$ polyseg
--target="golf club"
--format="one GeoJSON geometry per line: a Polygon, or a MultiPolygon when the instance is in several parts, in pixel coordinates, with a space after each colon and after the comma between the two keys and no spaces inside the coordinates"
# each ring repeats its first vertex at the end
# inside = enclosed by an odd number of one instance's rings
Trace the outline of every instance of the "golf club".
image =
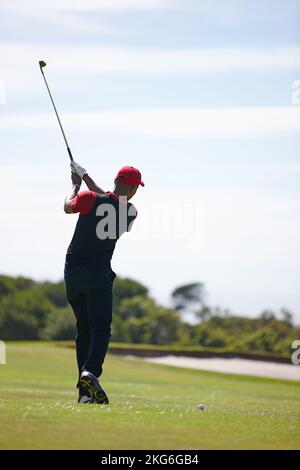
{"type": "Polygon", "coordinates": [[[72,154],[67,141],[61,122],[54,102],[52,96],[47,82],[45,77],[43,69],[46,65],[46,62],[41,60],[42,61],[39,61],[40,70],[44,79],[50,98],[56,115],[57,119],[63,135],[64,140],[66,144],[68,153],[71,161],[73,161],[73,159],[72,154]]]}

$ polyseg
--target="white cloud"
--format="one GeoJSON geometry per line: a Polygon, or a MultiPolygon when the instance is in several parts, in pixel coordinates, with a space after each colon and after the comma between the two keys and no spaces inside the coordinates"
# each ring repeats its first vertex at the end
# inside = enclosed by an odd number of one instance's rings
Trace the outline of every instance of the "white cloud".
{"type": "Polygon", "coordinates": [[[22,0],[2,0],[0,4],[0,11],[6,15],[6,21],[10,21],[10,31],[14,30],[17,32],[23,31],[27,35],[28,22],[35,21],[39,26],[43,25],[46,30],[53,25],[56,29],[56,33],[62,30],[66,32],[110,34],[116,31],[112,24],[103,23],[99,17],[93,18],[89,16],[82,15],[82,13],[96,13],[134,11],[144,11],[166,9],[174,7],[176,0],[51,0],[51,2],[47,2],[39,0],[28,0],[25,2],[22,0]],[[19,17],[23,21],[15,26],[15,19],[19,17]]]}
{"type": "Polygon", "coordinates": [[[0,49],[2,74],[8,68],[18,68],[22,65],[32,64],[36,58],[42,56],[51,63],[52,71],[58,70],[71,72],[76,71],[83,74],[94,73],[123,73],[131,75],[139,75],[156,76],[172,74],[181,75],[204,75],[229,71],[244,70],[261,70],[284,69],[300,67],[300,46],[294,47],[270,48],[221,48],[161,49],[157,50],[111,46],[78,45],[74,46],[69,45],[33,44],[25,44],[9,42],[0,42],[0,49]]]}
{"type": "Polygon", "coordinates": [[[86,32],[90,33],[111,34],[115,32],[115,29],[111,25],[88,18],[79,15],[60,13],[50,11],[46,12],[40,12],[37,10],[32,13],[31,18],[37,20],[41,24],[45,23],[47,25],[54,25],[54,27],[60,28],[65,31],[78,33],[82,33],[86,32]]]}
{"type": "MultiPolygon", "coordinates": [[[[155,77],[166,76],[175,77],[180,76],[184,77],[189,76],[200,77],[205,75],[251,71],[289,70],[300,66],[300,47],[268,48],[253,49],[245,48],[161,49],[157,50],[116,46],[74,45],[55,45],[43,43],[27,44],[12,42],[0,42],[0,59],[1,79],[6,81],[9,94],[26,93],[35,93],[35,89],[40,91],[40,78],[37,72],[37,61],[43,59],[48,63],[52,78],[57,80],[58,86],[70,87],[79,80],[88,80],[95,79],[99,76],[138,76],[155,77]]],[[[86,28],[101,28],[101,25],[87,25],[83,22],[77,27],[86,28]]]]}
{"type": "MultiPolygon", "coordinates": [[[[191,109],[148,109],[77,113],[65,113],[62,118],[66,128],[80,131],[101,131],[153,137],[159,137],[177,139],[204,139],[249,138],[300,130],[300,108],[292,107],[247,107],[241,108],[191,109]]],[[[52,112],[47,114],[5,115],[0,116],[0,126],[4,129],[13,128],[52,129],[57,125],[55,116],[52,112]]]]}
{"type": "Polygon", "coordinates": [[[35,10],[48,11],[69,11],[76,12],[99,11],[112,11],[135,10],[147,10],[169,8],[175,4],[176,0],[51,0],[51,2],[41,2],[41,0],[20,0],[1,0],[1,8],[9,10],[28,12],[35,10]]]}

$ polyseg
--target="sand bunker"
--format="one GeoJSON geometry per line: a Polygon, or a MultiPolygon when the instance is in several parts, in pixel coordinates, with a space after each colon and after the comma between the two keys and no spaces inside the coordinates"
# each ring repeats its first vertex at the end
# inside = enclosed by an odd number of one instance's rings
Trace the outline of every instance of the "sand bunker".
{"type": "Polygon", "coordinates": [[[250,375],[254,376],[290,380],[300,381],[300,365],[286,364],[236,358],[231,359],[213,358],[207,358],[207,359],[168,355],[166,356],[155,358],[144,358],[145,361],[153,363],[160,364],[203,370],[211,371],[234,374],[250,375]]]}

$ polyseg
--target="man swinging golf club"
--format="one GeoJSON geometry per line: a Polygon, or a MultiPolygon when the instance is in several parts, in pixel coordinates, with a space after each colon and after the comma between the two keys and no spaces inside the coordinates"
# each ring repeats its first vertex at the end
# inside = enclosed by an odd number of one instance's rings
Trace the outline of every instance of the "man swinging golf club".
{"type": "Polygon", "coordinates": [[[116,275],[111,268],[111,260],[117,240],[125,231],[129,231],[137,214],[135,207],[129,201],[134,195],[140,185],[144,186],[139,170],[131,166],[126,166],[120,169],[114,181],[115,185],[113,192],[106,192],[100,188],[80,165],[71,160],[71,168],[72,192],[65,200],[64,209],[66,213],[80,213],[73,237],[67,251],[64,275],[68,301],[71,305],[76,318],[77,333],[76,342],[76,352],[79,375],[77,386],[79,390],[78,403],[89,403],[108,404],[109,400],[98,380],[102,373],[102,367],[107,351],[111,334],[112,310],[112,284],[116,275]],[[88,191],[79,192],[82,180],[87,184],[88,191]]]}
{"type": "Polygon", "coordinates": [[[73,237],[67,252],[65,267],[65,280],[67,297],[73,309],[76,319],[77,330],[76,349],[79,377],[77,385],[79,392],[78,402],[83,403],[91,402],[95,403],[108,404],[108,399],[98,380],[102,372],[102,367],[109,343],[112,317],[112,284],[116,274],[112,271],[110,263],[117,240],[125,231],[129,231],[137,214],[136,210],[133,205],[128,202],[136,192],[139,186],[144,186],[140,172],[132,166],[126,166],[120,169],[115,179],[115,186],[113,192],[106,192],[99,188],[82,167],[74,161],[62,124],[53,99],[44,71],[47,63],[43,60],[39,60],[39,67],[49,95],[71,162],[72,193],[66,198],[64,207],[65,213],[80,213],[73,237]],[[78,193],[83,179],[90,191],[78,193]]]}

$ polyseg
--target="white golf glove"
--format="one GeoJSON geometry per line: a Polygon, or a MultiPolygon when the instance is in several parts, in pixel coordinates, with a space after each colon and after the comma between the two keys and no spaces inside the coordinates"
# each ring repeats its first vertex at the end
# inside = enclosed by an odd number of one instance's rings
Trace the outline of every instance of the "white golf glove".
{"type": "Polygon", "coordinates": [[[82,178],[87,174],[86,170],[77,163],[74,161],[73,160],[70,164],[71,169],[72,173],[75,173],[82,178]]]}

